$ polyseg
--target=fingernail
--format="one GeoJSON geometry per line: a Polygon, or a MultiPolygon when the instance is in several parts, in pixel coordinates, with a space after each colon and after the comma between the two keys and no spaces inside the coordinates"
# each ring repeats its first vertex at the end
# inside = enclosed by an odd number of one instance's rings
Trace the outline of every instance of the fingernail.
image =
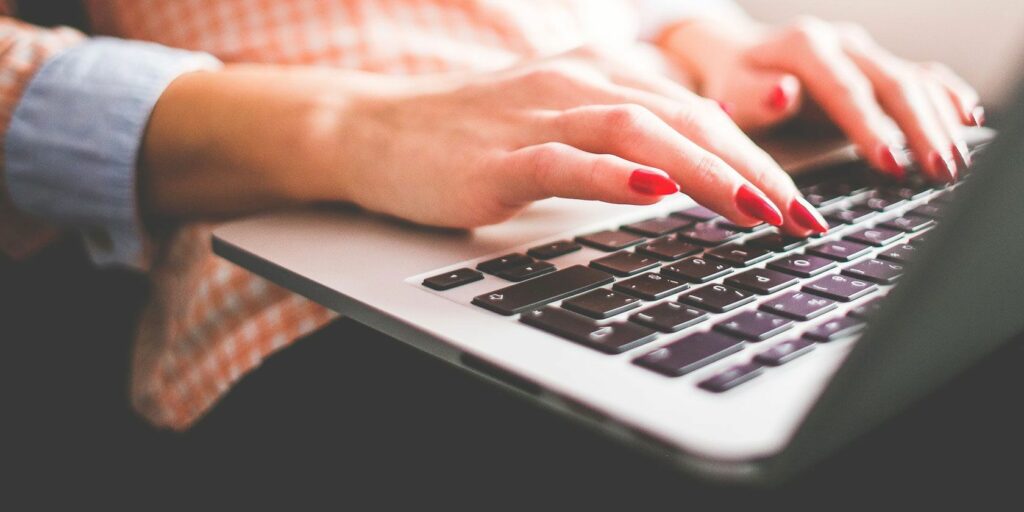
{"type": "Polygon", "coordinates": [[[789,212],[794,221],[801,226],[805,228],[819,233],[823,233],[827,232],[829,228],[828,224],[818,211],[801,197],[797,197],[792,200],[789,207],[789,212]]]}
{"type": "Polygon", "coordinates": [[[780,111],[785,109],[789,103],[789,95],[781,84],[777,84],[773,88],[766,101],[766,105],[773,110],[780,111]]]}
{"type": "Polygon", "coordinates": [[[905,169],[909,164],[902,150],[896,146],[881,144],[877,150],[882,169],[894,178],[901,181],[905,175],[905,169]]]}
{"type": "Polygon", "coordinates": [[[728,116],[732,117],[734,112],[733,107],[731,103],[720,101],[717,102],[720,107],[728,116]]]}
{"type": "Polygon", "coordinates": [[[957,174],[962,170],[964,170],[971,165],[972,161],[969,150],[964,141],[957,141],[951,145],[951,151],[956,158],[957,162],[957,174]]]}
{"type": "Polygon", "coordinates": [[[974,108],[970,113],[971,119],[976,126],[983,126],[985,122],[985,109],[979,105],[974,108]]]}
{"type": "Polygon", "coordinates": [[[636,169],[631,174],[629,178],[629,186],[637,192],[649,195],[666,195],[675,193],[679,191],[678,185],[663,172],[647,169],[636,169]]]}
{"type": "Polygon", "coordinates": [[[956,181],[956,167],[951,157],[942,155],[936,151],[932,151],[929,156],[929,163],[934,173],[950,182],[956,181]]]}
{"type": "Polygon", "coordinates": [[[774,226],[780,226],[783,222],[783,218],[781,213],[777,207],[768,200],[765,196],[748,184],[745,184],[740,187],[735,196],[735,202],[738,208],[745,214],[763,221],[774,226]]]}

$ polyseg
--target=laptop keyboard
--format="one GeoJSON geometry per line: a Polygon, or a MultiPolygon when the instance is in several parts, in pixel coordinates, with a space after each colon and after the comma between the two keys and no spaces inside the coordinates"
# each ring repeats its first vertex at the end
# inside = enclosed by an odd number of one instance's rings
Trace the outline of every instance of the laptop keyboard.
{"type": "Polygon", "coordinates": [[[709,209],[698,206],[611,229],[538,245],[522,253],[512,253],[424,279],[422,285],[441,292],[483,279],[486,272],[510,283],[472,298],[472,304],[531,326],[555,336],[607,354],[629,357],[638,367],[672,378],[685,375],[737,353],[750,352],[745,362],[726,366],[695,385],[708,392],[723,393],[804,355],[820,344],[857,336],[892,285],[897,282],[958,188],[927,183],[920,179],[893,184],[857,163],[837,176],[801,189],[808,201],[820,209],[832,227],[827,234],[804,239],[786,236],[763,224],[751,228],[735,226],[709,209]],[[559,260],[586,247],[602,253],[585,264],[559,264],[559,260]]]}

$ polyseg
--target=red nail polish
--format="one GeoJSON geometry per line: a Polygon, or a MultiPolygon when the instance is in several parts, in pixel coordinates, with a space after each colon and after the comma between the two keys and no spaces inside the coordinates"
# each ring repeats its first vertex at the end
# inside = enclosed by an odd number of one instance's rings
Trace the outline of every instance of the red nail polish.
{"type": "Polygon", "coordinates": [[[896,179],[901,181],[905,176],[905,168],[909,163],[903,153],[899,148],[884,144],[879,146],[877,150],[882,169],[896,179]]]}
{"type": "Polygon", "coordinates": [[[944,179],[949,182],[956,181],[956,166],[950,157],[941,155],[938,151],[932,151],[929,155],[929,164],[935,174],[939,177],[944,179]]]}
{"type": "Polygon", "coordinates": [[[956,166],[957,174],[971,165],[972,161],[970,154],[965,142],[961,141],[951,144],[951,151],[956,159],[956,166]]]}
{"type": "Polygon", "coordinates": [[[789,207],[789,211],[790,215],[795,222],[803,227],[819,233],[823,233],[827,232],[829,228],[828,224],[818,211],[814,208],[802,198],[798,197],[792,200],[789,207]]]}
{"type": "Polygon", "coordinates": [[[984,125],[985,121],[985,109],[981,106],[977,106],[970,112],[970,116],[974,124],[979,127],[984,125]]]}
{"type": "Polygon", "coordinates": [[[648,169],[636,169],[631,174],[629,178],[629,186],[634,190],[641,193],[649,195],[666,195],[675,193],[679,191],[678,185],[664,173],[648,169]]]}
{"type": "Polygon", "coordinates": [[[734,111],[731,103],[719,101],[717,102],[720,107],[729,117],[733,117],[733,113],[734,111]]]}
{"type": "Polygon", "coordinates": [[[773,87],[773,88],[766,101],[766,105],[773,110],[780,111],[785,109],[789,103],[789,95],[780,83],[773,87]]]}
{"type": "Polygon", "coordinates": [[[735,202],[738,208],[745,214],[763,221],[774,226],[780,226],[783,222],[783,218],[780,210],[764,196],[750,185],[745,184],[740,187],[735,196],[735,202]]]}

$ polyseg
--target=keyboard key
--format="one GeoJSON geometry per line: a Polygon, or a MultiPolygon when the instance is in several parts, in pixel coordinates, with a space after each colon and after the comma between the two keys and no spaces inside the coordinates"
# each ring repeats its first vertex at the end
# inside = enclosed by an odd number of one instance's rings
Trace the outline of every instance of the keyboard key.
{"type": "Polygon", "coordinates": [[[716,325],[715,329],[748,341],[761,341],[787,330],[794,325],[794,321],[783,317],[760,311],[744,311],[716,325]]]}
{"type": "Polygon", "coordinates": [[[513,253],[479,263],[476,268],[484,273],[495,274],[504,270],[533,262],[533,259],[521,253],[513,253]]]}
{"type": "Polygon", "coordinates": [[[832,299],[844,302],[849,302],[855,300],[871,293],[877,290],[877,285],[850,277],[837,274],[821,277],[815,281],[804,286],[802,290],[832,299]]]}
{"type": "Polygon", "coordinates": [[[635,308],[641,304],[640,298],[606,289],[597,289],[562,301],[562,307],[598,319],[604,319],[635,308]]]}
{"type": "Polygon", "coordinates": [[[936,219],[940,219],[943,209],[943,207],[938,203],[932,202],[918,206],[907,213],[936,219]]]}
{"type": "Polygon", "coordinates": [[[907,263],[913,258],[918,246],[910,244],[899,244],[878,253],[877,257],[883,259],[900,263],[907,263]]]}
{"type": "Polygon", "coordinates": [[[775,260],[766,265],[768,268],[802,277],[812,277],[835,267],[836,263],[832,260],[816,256],[803,254],[791,254],[775,260]]]}
{"type": "Polygon", "coordinates": [[[667,265],[661,268],[661,273],[668,276],[683,279],[695,283],[701,283],[710,281],[727,274],[731,272],[731,268],[725,264],[709,261],[701,257],[690,257],[670,265],[667,265]]]}
{"type": "Polygon", "coordinates": [[[504,270],[497,273],[498,277],[511,281],[518,282],[555,271],[556,267],[550,263],[542,261],[534,261],[534,262],[504,270]]]}
{"type": "Polygon", "coordinates": [[[904,268],[902,264],[875,259],[871,259],[859,263],[846,268],[842,273],[853,277],[881,284],[892,284],[902,275],[904,268]]]}
{"type": "Polygon", "coordinates": [[[680,240],[674,236],[667,236],[639,246],[636,250],[641,253],[653,256],[666,261],[671,261],[702,252],[702,248],[684,241],[680,240]]]}
{"type": "Polygon", "coordinates": [[[742,233],[724,228],[715,224],[707,223],[698,223],[679,232],[677,235],[681,240],[704,246],[716,246],[739,237],[742,233]]]}
{"type": "Polygon", "coordinates": [[[675,302],[665,302],[632,314],[630,320],[664,332],[674,332],[695,325],[708,319],[710,315],[705,311],[675,302]]]}
{"type": "Polygon", "coordinates": [[[657,300],[665,297],[673,293],[686,289],[689,285],[679,280],[658,273],[650,272],[625,280],[617,282],[613,287],[616,290],[627,293],[646,300],[657,300]]]}
{"type": "Polygon", "coordinates": [[[863,205],[856,205],[849,208],[846,208],[835,211],[825,217],[831,225],[848,224],[855,224],[877,215],[877,212],[863,205]]]}
{"type": "Polygon", "coordinates": [[[748,240],[745,244],[751,247],[764,249],[775,252],[784,252],[798,247],[807,243],[807,239],[788,236],[773,232],[748,240]]]}
{"type": "Polygon", "coordinates": [[[742,349],[744,342],[721,333],[710,331],[692,334],[638,358],[634,362],[639,365],[668,376],[681,376],[691,372],[723,358],[742,349]]]}
{"type": "Polygon", "coordinates": [[[880,247],[884,246],[896,241],[902,236],[901,232],[880,227],[873,227],[860,230],[845,237],[846,239],[865,244],[880,247]]]}
{"type": "Polygon", "coordinates": [[[907,200],[912,200],[927,196],[935,190],[923,182],[915,183],[910,186],[906,186],[892,185],[884,187],[879,190],[879,195],[886,197],[896,197],[907,200]]]}
{"type": "Polygon", "coordinates": [[[504,315],[511,315],[542,306],[547,303],[559,300],[613,282],[613,277],[607,273],[580,265],[575,265],[558,271],[477,296],[472,300],[473,304],[504,315]]]}
{"type": "Polygon", "coordinates": [[[731,277],[725,280],[725,284],[731,285],[764,295],[768,295],[793,285],[797,283],[798,279],[790,275],[768,269],[753,269],[731,277]]]}
{"type": "Polygon", "coordinates": [[[638,273],[645,270],[659,266],[659,261],[654,257],[632,252],[623,251],[611,255],[596,259],[590,262],[590,266],[602,270],[621,276],[626,276],[638,273]]]}
{"type": "Polygon", "coordinates": [[[906,200],[900,197],[886,194],[879,194],[867,199],[864,204],[869,208],[876,211],[888,211],[897,207],[906,202],[906,200]]]}
{"type": "Polygon", "coordinates": [[[649,237],[659,237],[679,230],[688,227],[693,224],[694,221],[678,217],[666,217],[662,218],[651,219],[627,225],[623,225],[621,229],[649,237]]]}
{"type": "Polygon", "coordinates": [[[880,309],[883,297],[876,297],[850,310],[849,316],[860,319],[865,320],[867,319],[880,309]]]}
{"type": "Polygon", "coordinates": [[[578,243],[566,240],[562,240],[530,248],[527,252],[528,255],[539,259],[550,259],[577,251],[582,248],[578,243]]]}
{"type": "Polygon", "coordinates": [[[730,311],[738,307],[753,301],[755,297],[748,292],[724,285],[714,284],[680,295],[679,300],[701,308],[720,313],[730,311]]]}
{"type": "Polygon", "coordinates": [[[672,213],[671,215],[674,216],[692,219],[699,222],[704,222],[712,220],[719,217],[719,214],[709,209],[702,206],[695,206],[690,208],[689,208],[672,213]]]}
{"type": "Polygon", "coordinates": [[[923,233],[911,238],[910,241],[911,244],[920,247],[927,242],[926,241],[930,236],[928,232],[923,233]]]}
{"type": "Polygon", "coordinates": [[[760,375],[764,370],[763,366],[755,362],[748,363],[734,366],[714,376],[700,382],[698,386],[705,390],[718,393],[727,391],[760,375]]]}
{"type": "Polygon", "coordinates": [[[719,261],[722,261],[736,267],[745,267],[767,259],[771,257],[772,253],[765,249],[758,248],[737,244],[729,244],[709,251],[706,256],[719,261]]]}
{"type": "Polygon", "coordinates": [[[718,220],[716,223],[722,227],[733,231],[737,231],[745,233],[753,233],[770,227],[771,226],[763,222],[752,226],[740,226],[725,220],[718,220]]]}
{"type": "Polygon", "coordinates": [[[615,230],[609,230],[576,237],[576,241],[588,246],[604,251],[609,252],[616,251],[642,242],[645,238],[627,232],[615,230]]]}
{"type": "Polygon", "coordinates": [[[848,262],[867,254],[870,252],[870,247],[866,245],[846,240],[834,240],[806,248],[806,252],[812,254],[837,261],[848,262]]]}
{"type": "Polygon", "coordinates": [[[827,342],[857,334],[864,329],[865,323],[861,320],[847,316],[830,320],[821,324],[806,332],[803,336],[816,341],[827,342]]]}
{"type": "Polygon", "coordinates": [[[898,217],[881,224],[881,226],[892,229],[910,233],[919,231],[935,225],[935,220],[927,217],[912,215],[907,215],[902,217],[898,217]]]}
{"type": "Polygon", "coordinates": [[[789,292],[779,297],[771,300],[761,305],[761,310],[800,320],[810,320],[836,308],[837,306],[835,301],[804,292],[789,292]]]}
{"type": "Polygon", "coordinates": [[[780,366],[801,356],[813,350],[816,346],[811,341],[799,338],[778,343],[767,350],[755,356],[754,360],[765,365],[772,366],[780,366]]]}
{"type": "Polygon", "coordinates": [[[585,317],[563,309],[549,306],[539,310],[529,311],[521,316],[520,320],[524,323],[606,353],[613,354],[624,352],[654,340],[656,336],[655,331],[634,323],[624,322],[601,325],[585,317]]]}
{"type": "Polygon", "coordinates": [[[427,287],[436,290],[443,291],[484,279],[483,273],[467,268],[461,268],[433,276],[425,279],[422,284],[427,287]]]}

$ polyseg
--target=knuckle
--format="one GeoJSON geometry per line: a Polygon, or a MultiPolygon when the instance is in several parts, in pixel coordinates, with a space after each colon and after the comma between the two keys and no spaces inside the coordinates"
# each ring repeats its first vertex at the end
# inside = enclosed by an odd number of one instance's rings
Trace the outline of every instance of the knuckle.
{"type": "Polygon", "coordinates": [[[792,39],[798,44],[805,48],[818,52],[837,46],[837,36],[835,28],[831,24],[814,17],[801,17],[791,26],[789,34],[792,39]]]}
{"type": "Polygon", "coordinates": [[[566,145],[558,142],[547,142],[534,146],[532,146],[527,157],[528,163],[527,168],[532,170],[532,181],[537,184],[541,191],[545,193],[549,193],[553,186],[554,174],[560,167],[559,163],[567,153],[569,149],[566,145]]]}
{"type": "Polygon", "coordinates": [[[713,177],[723,173],[725,165],[721,159],[708,152],[697,157],[692,163],[692,172],[697,184],[713,182],[713,177]]]}
{"type": "Polygon", "coordinates": [[[620,104],[606,109],[604,115],[604,124],[607,129],[620,132],[634,132],[649,124],[653,114],[643,106],[636,104],[620,104]]]}

